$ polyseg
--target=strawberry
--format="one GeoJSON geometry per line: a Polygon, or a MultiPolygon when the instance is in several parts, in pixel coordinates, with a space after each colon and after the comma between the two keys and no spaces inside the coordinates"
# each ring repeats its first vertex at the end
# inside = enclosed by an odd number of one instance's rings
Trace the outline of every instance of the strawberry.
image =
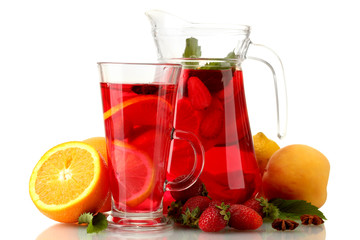
{"type": "Polygon", "coordinates": [[[243,86],[243,80],[242,71],[236,71],[231,81],[220,91],[216,93],[216,96],[221,100],[225,100],[225,101],[236,98],[236,96],[244,91],[243,86]]]}
{"type": "Polygon", "coordinates": [[[262,217],[254,210],[246,206],[239,204],[232,204],[229,209],[231,216],[229,222],[229,226],[236,229],[241,230],[254,230],[260,227],[263,223],[262,217]]]}
{"type": "Polygon", "coordinates": [[[251,208],[257,212],[262,218],[267,217],[274,219],[278,218],[280,213],[279,214],[279,209],[271,203],[267,202],[269,201],[263,197],[259,197],[261,198],[252,198],[248,200],[244,203],[242,204],[244,205],[251,208]]]}
{"type": "Polygon", "coordinates": [[[175,126],[177,128],[185,131],[189,131],[195,133],[198,128],[200,123],[201,117],[198,111],[195,110],[192,104],[189,99],[185,97],[180,99],[177,102],[177,114],[175,126]]]}
{"type": "Polygon", "coordinates": [[[211,103],[211,95],[209,91],[202,81],[197,77],[190,77],[187,82],[188,91],[188,95],[192,105],[196,110],[202,110],[208,107],[211,103]]]}
{"type": "Polygon", "coordinates": [[[246,201],[243,205],[253,209],[254,210],[263,218],[265,217],[265,214],[263,210],[264,207],[261,204],[261,200],[256,198],[250,198],[250,199],[246,201]]]}
{"type": "Polygon", "coordinates": [[[206,209],[201,215],[198,223],[198,227],[202,230],[206,232],[217,232],[223,229],[227,226],[230,216],[230,214],[228,210],[229,209],[229,205],[222,204],[221,206],[211,206],[206,209]]]}
{"type": "Polygon", "coordinates": [[[168,217],[174,220],[174,222],[178,223],[182,223],[182,213],[181,215],[182,207],[182,203],[179,201],[173,201],[167,208],[167,213],[168,217]]]}
{"type": "Polygon", "coordinates": [[[214,199],[215,200],[211,200],[210,204],[209,202],[209,207],[212,206],[221,206],[222,204],[229,205],[230,205],[230,203],[226,201],[222,200],[218,200],[214,199]]]}
{"type": "Polygon", "coordinates": [[[207,197],[203,196],[194,196],[196,197],[192,197],[186,201],[182,208],[182,224],[186,226],[195,227],[197,227],[199,217],[205,209],[207,209],[211,200],[207,197]]]}
{"type": "MultiPolygon", "coordinates": [[[[171,191],[170,193],[171,195],[175,200],[184,202],[190,198],[194,196],[207,196],[207,192],[205,186],[199,178],[192,186],[184,190],[180,191],[171,191]]],[[[174,179],[174,182],[178,182],[186,178],[188,176],[184,175],[182,175],[174,179]]]]}
{"type": "Polygon", "coordinates": [[[182,214],[186,214],[184,213],[189,210],[191,212],[197,208],[199,208],[200,213],[201,213],[208,207],[211,200],[210,198],[203,196],[195,196],[188,199],[183,206],[182,210],[182,214]]]}
{"type": "Polygon", "coordinates": [[[195,76],[199,78],[211,93],[213,93],[217,92],[221,90],[227,85],[229,81],[231,81],[233,74],[232,69],[222,69],[224,70],[217,69],[213,69],[217,67],[218,66],[211,66],[211,64],[202,67],[202,69],[191,70],[188,74],[190,76],[195,76]]]}
{"type": "Polygon", "coordinates": [[[224,126],[224,111],[222,103],[217,98],[213,98],[211,104],[208,109],[207,108],[205,112],[202,120],[200,124],[199,132],[201,136],[205,138],[210,139],[217,137],[220,133],[224,126]]]}

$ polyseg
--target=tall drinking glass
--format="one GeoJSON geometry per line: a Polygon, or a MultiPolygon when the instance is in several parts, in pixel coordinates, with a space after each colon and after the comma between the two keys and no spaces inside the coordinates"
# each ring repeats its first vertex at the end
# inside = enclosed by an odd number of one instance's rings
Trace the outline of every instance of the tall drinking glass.
{"type": "Polygon", "coordinates": [[[172,222],[163,215],[162,203],[164,191],[179,191],[190,187],[198,178],[202,171],[204,163],[204,150],[198,138],[192,133],[179,130],[173,128],[175,105],[178,87],[178,83],[182,65],[174,64],[117,63],[100,62],[99,66],[101,77],[101,89],[107,148],[109,163],[110,182],[112,197],[112,209],[111,214],[108,218],[111,226],[127,230],[145,231],[171,228],[172,222]],[[182,182],[166,182],[166,171],[170,162],[169,160],[171,143],[174,139],[188,141],[194,150],[194,162],[193,169],[182,182]]]}

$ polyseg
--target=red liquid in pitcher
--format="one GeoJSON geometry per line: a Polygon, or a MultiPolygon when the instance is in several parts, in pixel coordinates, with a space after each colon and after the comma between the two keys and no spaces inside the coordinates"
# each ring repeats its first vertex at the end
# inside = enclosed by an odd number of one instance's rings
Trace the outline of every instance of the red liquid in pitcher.
{"type": "MultiPolygon", "coordinates": [[[[260,175],[254,153],[252,141],[252,135],[250,129],[243,85],[242,71],[233,69],[219,70],[184,69],[179,87],[182,91],[177,102],[177,110],[175,124],[175,128],[195,133],[201,141],[205,150],[205,165],[201,177],[212,199],[225,200],[234,203],[242,203],[259,192],[261,182],[260,175]]],[[[175,141],[173,147],[173,157],[169,173],[169,179],[189,172],[193,159],[193,151],[187,143],[175,141]]]]}
{"type": "Polygon", "coordinates": [[[177,88],[174,84],[127,84],[101,83],[101,88],[109,164],[110,174],[110,182],[115,208],[121,211],[132,212],[142,212],[157,211],[161,206],[163,195],[163,191],[167,162],[169,155],[171,130],[173,125],[174,104],[177,88]]]}

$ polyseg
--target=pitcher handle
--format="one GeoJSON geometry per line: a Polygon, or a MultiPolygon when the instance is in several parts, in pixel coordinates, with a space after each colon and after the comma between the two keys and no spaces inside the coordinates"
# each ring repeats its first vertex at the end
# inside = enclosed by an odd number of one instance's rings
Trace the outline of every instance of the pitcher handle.
{"type": "Polygon", "coordinates": [[[263,45],[251,43],[250,41],[249,43],[246,55],[246,59],[250,59],[259,61],[267,65],[271,70],[273,75],[274,81],[276,101],[277,115],[277,129],[279,140],[285,137],[287,130],[287,113],[288,109],[287,100],[287,92],[285,79],[283,66],[281,61],[277,54],[271,49],[263,45]]]}
{"type": "Polygon", "coordinates": [[[199,139],[193,133],[175,129],[172,129],[172,140],[176,139],[177,140],[183,140],[188,142],[191,146],[194,152],[194,164],[192,169],[186,177],[180,181],[172,182],[174,181],[168,181],[165,186],[165,189],[171,191],[181,191],[186,189],[190,187],[197,181],[201,174],[204,167],[205,159],[205,152],[203,147],[199,139]]]}

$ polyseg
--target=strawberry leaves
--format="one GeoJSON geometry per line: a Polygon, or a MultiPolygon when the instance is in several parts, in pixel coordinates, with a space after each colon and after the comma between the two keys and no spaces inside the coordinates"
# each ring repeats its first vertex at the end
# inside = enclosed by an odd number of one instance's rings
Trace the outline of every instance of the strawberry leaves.
{"type": "Polygon", "coordinates": [[[182,225],[187,226],[194,228],[197,228],[198,226],[199,218],[202,212],[200,212],[200,208],[198,207],[195,208],[195,209],[191,211],[188,207],[185,212],[185,213],[182,214],[182,225]]]}
{"type": "Polygon", "coordinates": [[[224,220],[228,222],[230,220],[230,216],[231,216],[229,211],[228,210],[230,207],[230,205],[226,205],[223,201],[220,206],[218,205],[216,205],[214,206],[220,210],[220,215],[222,215],[224,219],[224,220]]]}

